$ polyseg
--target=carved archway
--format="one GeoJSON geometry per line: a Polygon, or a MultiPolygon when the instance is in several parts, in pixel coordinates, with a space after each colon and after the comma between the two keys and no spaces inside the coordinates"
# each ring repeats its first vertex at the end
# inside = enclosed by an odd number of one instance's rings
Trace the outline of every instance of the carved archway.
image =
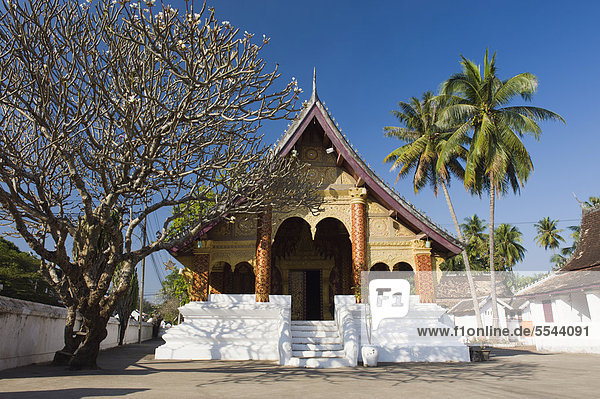
{"type": "Polygon", "coordinates": [[[409,263],[405,262],[399,262],[395,264],[394,265],[392,269],[394,271],[413,272],[414,272],[414,269],[409,263]]]}
{"type": "Polygon", "coordinates": [[[350,236],[345,224],[337,218],[329,217],[323,219],[316,225],[315,240],[315,244],[319,251],[322,255],[333,259],[333,267],[327,277],[327,287],[326,306],[332,316],[334,313],[334,295],[346,295],[351,293],[352,254],[350,236]]]}
{"type": "Polygon", "coordinates": [[[382,262],[379,262],[371,266],[370,271],[390,271],[390,269],[388,265],[382,262]]]}
{"type": "Polygon", "coordinates": [[[409,281],[411,288],[411,295],[414,295],[416,293],[415,288],[415,273],[413,267],[409,263],[405,262],[399,262],[393,265],[392,271],[401,273],[401,277],[409,281]]]}
{"type": "Polygon", "coordinates": [[[232,281],[231,294],[253,294],[255,290],[255,278],[253,269],[251,265],[247,262],[241,262],[236,265],[232,275],[232,281]]]}
{"type": "Polygon", "coordinates": [[[210,271],[209,278],[210,292],[213,294],[225,294],[230,293],[231,289],[232,281],[232,274],[231,267],[229,263],[220,261],[213,264],[210,271]]]}

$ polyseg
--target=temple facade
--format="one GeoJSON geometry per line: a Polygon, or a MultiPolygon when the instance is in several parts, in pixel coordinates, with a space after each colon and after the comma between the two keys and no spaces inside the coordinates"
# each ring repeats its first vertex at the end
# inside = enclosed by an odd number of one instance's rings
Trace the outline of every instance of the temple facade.
{"type": "Polygon", "coordinates": [[[365,327],[359,298],[362,271],[405,271],[413,284],[409,313],[405,318],[383,322],[373,340],[380,349],[380,361],[469,361],[468,349],[455,338],[426,339],[417,334],[417,326],[445,326],[444,310],[435,303],[435,272],[445,259],[461,252],[461,244],[427,218],[383,182],[357,154],[319,99],[314,82],[312,96],[276,145],[277,155],[297,157],[309,166],[307,172],[323,197],[321,212],[314,214],[303,208],[289,210],[267,209],[260,215],[238,215],[206,227],[187,244],[170,252],[184,265],[191,282],[191,302],[179,309],[186,321],[169,330],[163,337],[167,343],[156,350],[156,359],[174,359],[273,360],[285,365],[305,367],[332,367],[355,366],[360,358],[361,332],[365,327]]]}
{"type": "Polygon", "coordinates": [[[308,173],[323,196],[323,211],[315,215],[303,208],[284,213],[272,208],[259,215],[235,215],[234,222],[225,220],[203,231],[197,239],[173,253],[193,276],[192,300],[205,301],[209,294],[255,294],[257,302],[268,302],[270,295],[291,295],[293,320],[327,320],[333,318],[333,296],[354,294],[360,285],[360,273],[366,270],[389,271],[419,271],[420,278],[415,283],[422,302],[432,302],[435,294],[433,274],[424,273],[435,271],[447,257],[460,253],[460,243],[405,201],[376,175],[355,151],[317,96],[315,87],[310,100],[295,119],[276,147],[280,156],[296,156],[309,165],[308,173]]]}

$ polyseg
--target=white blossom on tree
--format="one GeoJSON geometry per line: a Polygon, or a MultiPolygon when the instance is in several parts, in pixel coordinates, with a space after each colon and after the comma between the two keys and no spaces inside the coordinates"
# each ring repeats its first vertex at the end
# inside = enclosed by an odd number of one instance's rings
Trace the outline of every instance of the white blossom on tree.
{"type": "Polygon", "coordinates": [[[290,117],[300,91],[296,80],[280,85],[276,68],[270,72],[260,54],[268,39],[255,43],[249,33],[242,34],[227,21],[218,22],[212,9],[184,10],[154,6],[154,0],[138,3],[104,0],[79,3],[69,0],[7,1],[0,14],[0,216],[43,258],[42,270],[70,311],[65,330],[65,352],[74,354],[69,363],[73,367],[95,367],[100,342],[106,337],[106,325],[120,297],[126,292],[137,262],[151,253],[181,245],[196,236],[204,226],[237,213],[257,213],[269,205],[279,209],[301,205],[314,209],[318,206],[317,196],[297,159],[276,157],[270,148],[264,145],[258,131],[262,121],[290,117]],[[176,209],[146,246],[139,247],[135,237],[144,218],[153,213],[172,208],[176,209]],[[190,228],[177,236],[168,233],[170,224],[198,201],[208,204],[190,228]],[[76,310],[82,315],[86,335],[80,348],[73,338],[76,310]],[[120,268],[119,278],[109,290],[116,267],[120,268]]]}

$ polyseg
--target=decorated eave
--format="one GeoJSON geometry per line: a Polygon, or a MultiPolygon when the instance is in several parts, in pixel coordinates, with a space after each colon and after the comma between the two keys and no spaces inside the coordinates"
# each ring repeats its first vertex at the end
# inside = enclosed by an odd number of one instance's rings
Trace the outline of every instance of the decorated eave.
{"type": "Polygon", "coordinates": [[[337,166],[345,165],[350,170],[357,181],[357,186],[365,186],[369,188],[369,194],[373,196],[388,208],[391,217],[403,222],[414,230],[423,234],[433,241],[433,248],[443,253],[450,254],[458,254],[464,249],[464,244],[433,222],[391,188],[378,176],[374,173],[370,167],[354,149],[340,129],[335,121],[318,97],[316,89],[316,77],[313,76],[313,90],[310,100],[304,104],[304,108],[294,119],[282,137],[275,145],[275,151],[280,156],[287,156],[299,140],[305,130],[313,119],[317,121],[323,129],[337,156],[337,166]]]}

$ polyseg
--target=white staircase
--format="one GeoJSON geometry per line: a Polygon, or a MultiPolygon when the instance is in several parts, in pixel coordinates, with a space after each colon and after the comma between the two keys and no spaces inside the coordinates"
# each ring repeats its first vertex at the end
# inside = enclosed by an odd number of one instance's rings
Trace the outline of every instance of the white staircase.
{"type": "Polygon", "coordinates": [[[344,346],[335,321],[292,321],[291,327],[292,349],[292,357],[289,364],[297,367],[318,368],[326,368],[345,367],[350,366],[350,362],[344,357],[344,346]]]}

